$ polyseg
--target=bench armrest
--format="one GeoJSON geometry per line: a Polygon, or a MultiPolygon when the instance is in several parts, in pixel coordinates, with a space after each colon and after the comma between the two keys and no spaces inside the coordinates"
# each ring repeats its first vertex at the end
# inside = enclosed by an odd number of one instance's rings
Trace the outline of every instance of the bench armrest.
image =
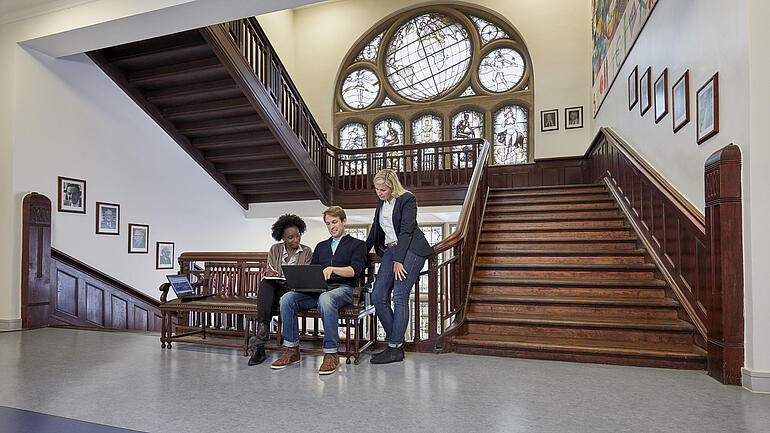
{"type": "Polygon", "coordinates": [[[368,286],[358,286],[353,288],[353,306],[358,307],[362,305],[366,306],[370,305],[370,294],[371,288],[368,286]]]}
{"type": "Polygon", "coordinates": [[[171,286],[170,283],[166,282],[160,285],[159,289],[162,293],[161,292],[160,300],[161,304],[163,304],[167,302],[167,297],[171,286]]]}

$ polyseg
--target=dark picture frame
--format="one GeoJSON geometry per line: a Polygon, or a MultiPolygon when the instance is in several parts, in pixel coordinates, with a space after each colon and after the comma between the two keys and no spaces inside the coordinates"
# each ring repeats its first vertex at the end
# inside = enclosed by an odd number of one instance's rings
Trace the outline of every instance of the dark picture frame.
{"type": "Polygon", "coordinates": [[[673,86],[671,90],[672,120],[673,130],[674,134],[690,121],[689,70],[686,70],[673,86]]]}
{"type": "Polygon", "coordinates": [[[578,106],[576,107],[571,107],[565,108],[565,129],[575,129],[582,128],[584,121],[583,110],[583,106],[578,106]]]}
{"type": "Polygon", "coordinates": [[[629,75],[627,80],[628,86],[628,104],[629,112],[636,105],[639,99],[638,78],[638,66],[637,64],[629,75]]]}
{"type": "Polygon", "coordinates": [[[128,223],[128,254],[148,254],[149,250],[149,225],[142,224],[128,223]]]}
{"type": "Polygon", "coordinates": [[[639,97],[640,116],[644,116],[651,106],[651,101],[652,97],[651,92],[651,67],[648,67],[640,79],[639,92],[640,96],[639,97]]]}
{"type": "Polygon", "coordinates": [[[654,86],[654,103],[655,123],[659,123],[664,118],[668,112],[668,71],[666,67],[656,80],[654,86]]]}
{"type": "Polygon", "coordinates": [[[156,244],[156,269],[174,269],[174,242],[169,242],[157,241],[156,244]]]}
{"type": "Polygon", "coordinates": [[[81,213],[86,214],[86,180],[58,176],[58,212],[81,213]]]}
{"type": "Polygon", "coordinates": [[[96,234],[116,235],[120,235],[120,205],[115,203],[96,202],[96,214],[95,218],[96,224],[96,234]]]}
{"type": "Polygon", "coordinates": [[[541,110],[541,132],[553,131],[559,129],[558,115],[559,109],[551,109],[549,110],[541,110]]]}
{"type": "Polygon", "coordinates": [[[700,87],[696,93],[696,117],[697,143],[701,144],[719,132],[719,94],[718,71],[700,87]]]}

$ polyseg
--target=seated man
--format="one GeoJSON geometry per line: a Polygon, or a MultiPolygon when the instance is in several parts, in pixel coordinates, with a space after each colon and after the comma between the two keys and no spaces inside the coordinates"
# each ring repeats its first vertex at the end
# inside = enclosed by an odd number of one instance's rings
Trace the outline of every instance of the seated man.
{"type": "Polygon", "coordinates": [[[329,284],[334,284],[338,287],[323,293],[319,296],[296,292],[288,292],[280,298],[280,311],[282,323],[282,333],[287,350],[282,357],[271,364],[272,369],[281,369],[300,361],[299,334],[297,311],[310,309],[317,306],[322,319],[324,331],[323,348],[324,358],[318,374],[332,374],[339,366],[338,351],[338,308],[353,302],[353,287],[357,282],[357,278],[365,267],[366,251],[365,243],[345,233],[346,215],[343,209],[337,205],[324,210],[323,217],[331,238],[316,244],[310,264],[320,264],[323,268],[323,274],[329,284]]]}

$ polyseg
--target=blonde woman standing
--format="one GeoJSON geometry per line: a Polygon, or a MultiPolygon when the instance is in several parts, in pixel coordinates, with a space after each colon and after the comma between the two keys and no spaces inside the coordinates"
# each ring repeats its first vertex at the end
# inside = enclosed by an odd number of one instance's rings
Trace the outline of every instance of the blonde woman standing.
{"type": "Polygon", "coordinates": [[[411,290],[418,278],[427,256],[433,251],[417,224],[417,201],[413,194],[403,188],[395,171],[391,169],[383,169],[375,175],[373,181],[376,193],[379,199],[371,228],[366,241],[367,252],[373,247],[382,260],[374,285],[372,297],[378,317],[384,328],[388,342],[388,348],[372,356],[371,364],[384,364],[402,361],[404,357],[403,346],[405,333],[409,319],[409,301],[411,290]],[[391,307],[391,294],[393,299],[393,307],[391,307]]]}

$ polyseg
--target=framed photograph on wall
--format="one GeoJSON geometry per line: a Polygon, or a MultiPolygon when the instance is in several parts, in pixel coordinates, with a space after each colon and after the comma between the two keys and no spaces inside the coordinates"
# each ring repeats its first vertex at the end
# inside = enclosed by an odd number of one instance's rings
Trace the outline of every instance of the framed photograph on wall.
{"type": "Polygon", "coordinates": [[[574,129],[583,127],[583,106],[566,108],[565,109],[565,129],[574,129]]]}
{"type": "Polygon", "coordinates": [[[113,203],[96,202],[96,234],[119,235],[120,219],[120,205],[113,203]]]}
{"type": "Polygon", "coordinates": [[[651,105],[651,67],[648,67],[646,71],[642,75],[639,87],[640,113],[642,117],[649,109],[651,105]]]}
{"type": "Polygon", "coordinates": [[[128,223],[128,253],[147,254],[149,250],[149,225],[128,223]]]}
{"type": "Polygon", "coordinates": [[[656,80],[654,87],[655,123],[657,123],[664,118],[668,111],[668,84],[667,67],[656,80]]]}
{"type": "Polygon", "coordinates": [[[174,269],[174,242],[162,242],[158,241],[160,242],[156,242],[156,269],[174,269]]]}
{"type": "Polygon", "coordinates": [[[58,212],[86,213],[86,181],[84,180],[58,176],[58,212]]]}
{"type": "Polygon", "coordinates": [[[550,110],[541,110],[541,132],[551,131],[558,130],[558,109],[554,109],[550,110]]]}
{"type": "Polygon", "coordinates": [[[673,86],[671,92],[673,127],[673,132],[675,133],[690,121],[689,79],[689,70],[686,70],[673,86]]]}
{"type": "Polygon", "coordinates": [[[718,71],[702,86],[698,90],[696,94],[696,111],[697,143],[701,144],[719,132],[719,98],[718,71]]]}
{"type": "Polygon", "coordinates": [[[637,103],[639,98],[638,85],[638,65],[633,68],[633,69],[628,78],[627,82],[628,86],[628,107],[630,111],[637,103]]]}

